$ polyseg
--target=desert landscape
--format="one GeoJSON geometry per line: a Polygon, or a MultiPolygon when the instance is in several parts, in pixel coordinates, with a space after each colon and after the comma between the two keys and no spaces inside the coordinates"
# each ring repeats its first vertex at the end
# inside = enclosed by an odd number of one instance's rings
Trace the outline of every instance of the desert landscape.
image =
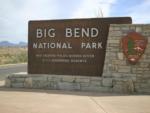
{"type": "Polygon", "coordinates": [[[0,65],[9,64],[23,63],[27,62],[27,47],[0,47],[0,65]]]}

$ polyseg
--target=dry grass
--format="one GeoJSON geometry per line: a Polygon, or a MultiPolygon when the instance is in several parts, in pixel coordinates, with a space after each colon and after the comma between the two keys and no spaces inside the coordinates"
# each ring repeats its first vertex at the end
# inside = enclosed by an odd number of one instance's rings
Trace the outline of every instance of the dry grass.
{"type": "Polygon", "coordinates": [[[0,47],[0,65],[5,64],[11,64],[20,63],[27,62],[27,48],[22,48],[24,47],[20,48],[22,47],[0,47]]]}

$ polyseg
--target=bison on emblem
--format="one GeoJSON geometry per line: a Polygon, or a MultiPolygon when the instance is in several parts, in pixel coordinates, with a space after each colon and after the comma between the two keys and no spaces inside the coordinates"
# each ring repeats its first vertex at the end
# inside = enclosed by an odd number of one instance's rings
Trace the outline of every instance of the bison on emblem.
{"type": "Polygon", "coordinates": [[[128,61],[132,64],[136,64],[139,60],[143,54],[145,50],[147,43],[147,39],[140,34],[136,32],[132,32],[128,33],[125,37],[122,38],[121,43],[123,51],[123,52],[127,58],[128,61]]]}

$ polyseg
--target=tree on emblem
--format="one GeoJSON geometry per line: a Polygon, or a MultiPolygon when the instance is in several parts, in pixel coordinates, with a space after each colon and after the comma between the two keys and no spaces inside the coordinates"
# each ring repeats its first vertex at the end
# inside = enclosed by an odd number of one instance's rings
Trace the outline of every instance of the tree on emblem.
{"type": "Polygon", "coordinates": [[[129,37],[128,44],[128,54],[130,55],[134,55],[135,54],[134,47],[134,43],[132,39],[130,38],[129,37]]]}

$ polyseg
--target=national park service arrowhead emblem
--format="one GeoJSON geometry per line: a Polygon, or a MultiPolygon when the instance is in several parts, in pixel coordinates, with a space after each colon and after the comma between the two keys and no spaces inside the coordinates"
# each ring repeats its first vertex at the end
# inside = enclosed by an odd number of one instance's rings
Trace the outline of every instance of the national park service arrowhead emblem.
{"type": "Polygon", "coordinates": [[[147,39],[140,34],[136,32],[132,32],[128,33],[125,37],[122,38],[121,43],[123,51],[123,52],[127,58],[128,61],[132,64],[136,64],[144,53],[144,52],[146,48],[147,43],[147,39]]]}

